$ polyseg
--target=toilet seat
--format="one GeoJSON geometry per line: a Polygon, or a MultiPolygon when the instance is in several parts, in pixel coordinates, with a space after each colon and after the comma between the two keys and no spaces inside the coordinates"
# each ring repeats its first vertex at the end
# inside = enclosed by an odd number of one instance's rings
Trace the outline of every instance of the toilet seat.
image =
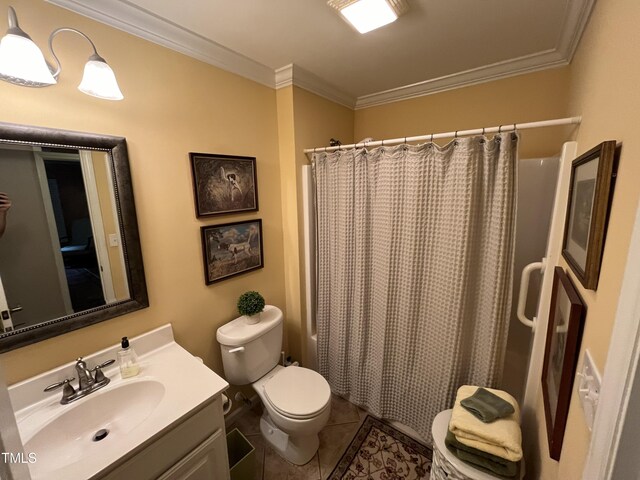
{"type": "Polygon", "coordinates": [[[275,411],[286,417],[297,419],[306,419],[314,417],[329,405],[331,392],[329,384],[320,374],[312,370],[300,367],[290,366],[279,371],[265,383],[263,387],[266,398],[275,411]]]}

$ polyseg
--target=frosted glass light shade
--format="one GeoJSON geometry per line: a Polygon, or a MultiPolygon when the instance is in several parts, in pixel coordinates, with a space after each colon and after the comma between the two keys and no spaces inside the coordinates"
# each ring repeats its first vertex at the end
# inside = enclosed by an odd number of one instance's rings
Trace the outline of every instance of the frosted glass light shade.
{"type": "Polygon", "coordinates": [[[42,85],[51,85],[57,83],[48,66],[41,51],[31,39],[26,37],[9,33],[0,40],[0,75],[11,77],[23,81],[27,83],[31,82],[42,85]]]}
{"type": "Polygon", "coordinates": [[[121,100],[124,98],[119,87],[113,71],[105,61],[93,59],[90,59],[85,65],[83,78],[78,88],[81,92],[99,98],[111,100],[121,100]]]}
{"type": "Polygon", "coordinates": [[[360,33],[366,33],[395,21],[399,17],[397,15],[386,0],[359,0],[341,9],[340,12],[360,33]]]}

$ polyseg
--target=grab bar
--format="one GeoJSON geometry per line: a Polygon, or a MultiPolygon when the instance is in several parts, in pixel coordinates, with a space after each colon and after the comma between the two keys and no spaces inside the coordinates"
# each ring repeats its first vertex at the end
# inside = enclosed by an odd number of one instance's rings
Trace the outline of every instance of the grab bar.
{"type": "Polygon", "coordinates": [[[535,270],[540,270],[541,274],[544,274],[546,263],[546,258],[543,258],[541,262],[530,263],[523,269],[521,278],[517,310],[517,317],[521,323],[530,328],[535,332],[536,319],[535,315],[532,320],[525,316],[525,310],[529,287],[530,274],[535,270]]]}

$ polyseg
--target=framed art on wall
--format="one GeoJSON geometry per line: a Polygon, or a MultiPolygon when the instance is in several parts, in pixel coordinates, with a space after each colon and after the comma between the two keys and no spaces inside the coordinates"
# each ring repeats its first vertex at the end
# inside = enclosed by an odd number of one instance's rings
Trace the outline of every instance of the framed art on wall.
{"type": "Polygon", "coordinates": [[[233,276],[263,267],[262,220],[258,219],[242,222],[237,222],[201,227],[201,232],[205,277],[205,281],[207,285],[229,278],[233,276]]]}
{"type": "Polygon", "coordinates": [[[598,280],[607,225],[608,215],[615,176],[615,141],[606,141],[576,159],[572,163],[568,207],[566,219],[562,254],[580,282],[586,289],[597,290],[598,280]]]}
{"type": "Polygon", "coordinates": [[[555,267],[553,285],[542,375],[542,386],[546,423],[550,455],[552,459],[559,460],[562,446],[577,363],[585,316],[585,307],[574,286],[570,279],[561,267],[555,267]]]}
{"type": "Polygon", "coordinates": [[[224,214],[257,211],[258,207],[256,161],[256,157],[248,157],[212,154],[189,153],[192,169],[196,210],[197,217],[210,216],[224,214]]]}

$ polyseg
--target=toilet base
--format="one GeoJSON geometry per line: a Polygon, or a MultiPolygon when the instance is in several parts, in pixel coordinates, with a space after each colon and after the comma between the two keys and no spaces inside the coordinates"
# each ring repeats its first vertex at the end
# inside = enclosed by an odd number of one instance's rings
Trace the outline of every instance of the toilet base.
{"type": "Polygon", "coordinates": [[[309,462],[313,458],[319,447],[319,438],[317,434],[305,436],[301,436],[293,437],[277,427],[265,411],[262,416],[260,422],[260,429],[264,439],[273,447],[275,451],[279,454],[286,460],[297,465],[303,465],[309,462]]]}

